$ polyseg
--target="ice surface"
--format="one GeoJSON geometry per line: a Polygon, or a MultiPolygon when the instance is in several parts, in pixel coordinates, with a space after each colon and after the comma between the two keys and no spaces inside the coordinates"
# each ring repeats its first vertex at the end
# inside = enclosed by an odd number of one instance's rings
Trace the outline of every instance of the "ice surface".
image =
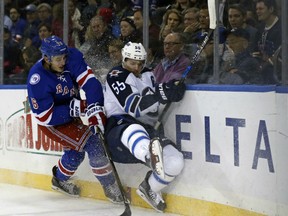
{"type": "MultiPolygon", "coordinates": [[[[98,216],[113,216],[120,215],[124,210],[124,205],[118,205],[108,202],[85,198],[73,198],[54,191],[47,191],[19,186],[0,183],[0,215],[3,216],[40,216],[91,216],[89,215],[98,216]]],[[[158,216],[162,215],[153,210],[135,207],[131,206],[132,216],[158,216]]],[[[170,214],[166,213],[165,216],[176,216],[176,214],[170,214]]]]}

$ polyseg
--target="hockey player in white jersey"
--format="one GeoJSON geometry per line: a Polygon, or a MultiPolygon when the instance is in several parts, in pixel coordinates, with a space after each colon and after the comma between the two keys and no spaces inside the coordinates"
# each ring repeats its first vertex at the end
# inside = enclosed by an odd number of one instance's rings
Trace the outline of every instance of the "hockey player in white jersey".
{"type": "Polygon", "coordinates": [[[183,98],[185,91],[185,84],[179,84],[175,79],[167,83],[155,84],[153,73],[145,67],[147,55],[142,43],[136,43],[128,42],[122,50],[122,65],[114,68],[107,74],[106,88],[104,92],[104,105],[108,119],[105,131],[105,137],[109,146],[112,158],[115,162],[124,163],[141,163],[146,165],[151,168],[137,190],[138,194],[157,211],[162,212],[166,209],[166,204],[161,195],[161,190],[174,180],[181,172],[184,166],[184,160],[183,155],[180,151],[176,149],[175,144],[164,136],[163,127],[156,131],[153,126],[157,119],[158,110],[160,103],[177,102],[183,98]]]}

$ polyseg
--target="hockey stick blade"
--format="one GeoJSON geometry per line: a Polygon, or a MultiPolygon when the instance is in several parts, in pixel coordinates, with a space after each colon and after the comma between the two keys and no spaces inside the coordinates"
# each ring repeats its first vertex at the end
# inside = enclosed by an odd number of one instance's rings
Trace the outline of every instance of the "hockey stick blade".
{"type": "Polygon", "coordinates": [[[113,161],[109,150],[103,134],[101,130],[98,128],[97,127],[97,132],[100,139],[106,155],[111,165],[113,174],[114,174],[115,179],[120,190],[120,192],[123,198],[124,206],[125,204],[125,209],[123,213],[119,216],[130,216],[132,215],[131,210],[129,203],[129,201],[126,196],[124,190],[124,188],[122,184],[117,171],[115,165],[113,161]]]}
{"type": "Polygon", "coordinates": [[[217,24],[216,9],[216,4],[215,0],[209,0],[207,1],[208,5],[209,19],[210,20],[209,27],[211,29],[215,29],[217,24]]]}

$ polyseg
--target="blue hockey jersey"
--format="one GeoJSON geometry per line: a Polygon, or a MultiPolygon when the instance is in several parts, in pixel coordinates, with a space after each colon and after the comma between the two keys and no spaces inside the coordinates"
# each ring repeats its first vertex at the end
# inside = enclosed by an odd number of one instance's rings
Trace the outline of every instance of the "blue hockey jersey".
{"type": "Polygon", "coordinates": [[[85,62],[81,52],[74,48],[69,48],[66,64],[63,72],[57,74],[45,69],[42,64],[43,59],[39,60],[30,70],[28,77],[27,89],[28,93],[28,99],[33,113],[38,121],[38,124],[46,126],[54,126],[68,123],[74,119],[70,116],[70,107],[69,109],[70,101],[75,97],[80,97],[78,92],[79,88],[84,90],[88,107],[91,103],[97,103],[102,106],[104,102],[102,86],[95,76],[92,70],[85,62]]]}

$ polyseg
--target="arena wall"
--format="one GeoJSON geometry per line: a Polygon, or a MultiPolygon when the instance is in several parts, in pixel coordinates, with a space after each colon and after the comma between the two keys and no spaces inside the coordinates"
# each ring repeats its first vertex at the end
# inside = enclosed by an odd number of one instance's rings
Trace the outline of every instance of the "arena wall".
{"type": "MultiPolygon", "coordinates": [[[[166,135],[173,140],[182,151],[185,157],[185,167],[183,172],[176,181],[167,188],[164,195],[168,205],[167,212],[195,216],[246,215],[263,215],[284,216],[288,215],[288,174],[287,170],[288,154],[288,88],[271,86],[233,86],[189,85],[184,98],[180,103],[174,103],[165,117],[165,123],[166,135]]],[[[27,103],[26,86],[0,86],[0,93],[1,102],[0,109],[0,182],[20,185],[47,190],[51,190],[51,169],[57,162],[62,152],[61,145],[50,140],[38,131],[37,126],[27,103]]],[[[150,208],[136,194],[135,190],[144,178],[147,168],[136,164],[130,165],[116,164],[117,169],[133,205],[150,208]]],[[[97,199],[105,199],[101,186],[93,176],[86,158],[76,173],[74,179],[81,187],[81,196],[97,199]]]]}

